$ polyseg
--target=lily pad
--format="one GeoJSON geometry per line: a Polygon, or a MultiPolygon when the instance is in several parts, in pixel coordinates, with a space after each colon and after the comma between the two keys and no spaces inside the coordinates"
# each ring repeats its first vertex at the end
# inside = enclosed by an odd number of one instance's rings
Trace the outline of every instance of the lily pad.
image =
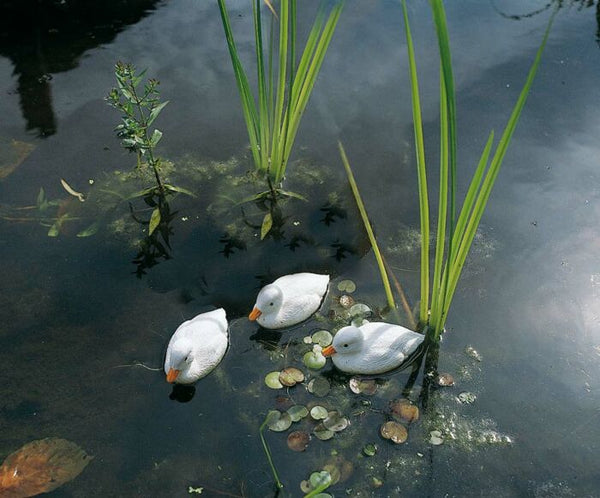
{"type": "Polygon", "coordinates": [[[322,377],[317,377],[310,380],[307,387],[308,391],[318,397],[322,397],[326,396],[329,392],[331,387],[329,381],[322,377]]]}
{"type": "Polygon", "coordinates": [[[325,330],[321,330],[314,333],[311,338],[313,343],[317,344],[323,348],[328,346],[332,343],[333,337],[329,331],[325,330]]]}
{"type": "Polygon", "coordinates": [[[361,303],[357,303],[350,307],[349,312],[351,317],[366,317],[371,315],[372,311],[368,305],[361,303]]]}
{"type": "Polygon", "coordinates": [[[287,413],[290,415],[292,422],[297,422],[308,415],[308,410],[305,406],[299,405],[294,405],[287,410],[287,413]]]}
{"type": "Polygon", "coordinates": [[[275,432],[282,432],[286,430],[291,426],[292,422],[291,416],[286,412],[282,413],[276,410],[269,411],[267,418],[267,425],[269,429],[275,432]]]}
{"type": "Polygon", "coordinates": [[[390,402],[390,408],[392,416],[397,420],[410,423],[418,420],[419,416],[419,411],[418,407],[414,405],[408,399],[402,398],[390,402]]]}
{"type": "Polygon", "coordinates": [[[373,379],[362,379],[358,377],[352,377],[349,382],[350,389],[353,393],[358,394],[373,395],[377,390],[377,382],[373,379]]]}
{"type": "Polygon", "coordinates": [[[265,383],[269,388],[274,389],[279,389],[283,388],[283,386],[279,379],[280,373],[282,373],[278,371],[274,371],[269,373],[265,376],[265,383]]]}
{"type": "Polygon", "coordinates": [[[318,439],[323,440],[328,440],[334,437],[335,433],[332,431],[328,429],[321,423],[322,424],[319,424],[314,428],[313,433],[318,439]]]}
{"type": "Polygon", "coordinates": [[[433,445],[439,445],[443,444],[443,440],[441,431],[435,430],[430,432],[430,437],[429,442],[433,445]]]}
{"type": "Polygon", "coordinates": [[[324,367],[326,363],[326,359],[321,353],[317,353],[313,350],[308,352],[304,354],[303,359],[303,363],[309,368],[313,370],[317,370],[324,367]]]}
{"type": "Polygon", "coordinates": [[[282,385],[290,387],[294,386],[296,383],[304,381],[304,373],[300,370],[294,367],[288,367],[281,371],[279,377],[279,381],[282,385]]]}
{"type": "Polygon", "coordinates": [[[322,422],[325,428],[333,432],[339,432],[347,428],[350,422],[337,411],[330,411],[327,416],[322,422]]]}
{"type": "Polygon", "coordinates": [[[352,307],[355,303],[355,299],[348,295],[341,295],[339,299],[339,303],[343,308],[348,309],[352,307]]]}
{"type": "Polygon", "coordinates": [[[356,284],[351,280],[343,280],[338,283],[337,287],[340,292],[351,293],[353,293],[356,289],[356,284]]]}
{"type": "Polygon", "coordinates": [[[310,436],[307,432],[303,431],[293,431],[288,435],[287,439],[287,443],[289,448],[294,451],[301,452],[305,450],[308,445],[310,440],[310,436]]]}
{"type": "Polygon", "coordinates": [[[401,424],[397,422],[392,421],[388,421],[383,424],[380,429],[380,433],[383,438],[388,439],[397,444],[402,444],[407,440],[408,434],[407,429],[401,424]]]}
{"type": "Polygon", "coordinates": [[[315,420],[323,420],[328,417],[328,411],[325,407],[318,405],[313,407],[310,411],[310,413],[311,417],[315,420]]]}
{"type": "Polygon", "coordinates": [[[455,382],[453,377],[451,374],[447,373],[443,373],[439,375],[438,376],[436,380],[436,381],[439,386],[445,387],[449,386],[453,386],[455,382]]]}

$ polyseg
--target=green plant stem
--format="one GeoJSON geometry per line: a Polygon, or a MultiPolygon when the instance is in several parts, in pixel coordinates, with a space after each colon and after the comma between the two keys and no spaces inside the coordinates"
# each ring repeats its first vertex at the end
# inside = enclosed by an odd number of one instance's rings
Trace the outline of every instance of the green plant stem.
{"type": "Polygon", "coordinates": [[[266,417],[259,429],[259,433],[260,437],[267,460],[274,478],[277,489],[283,489],[284,485],[280,480],[278,474],[274,465],[271,453],[263,433],[266,426],[267,426],[268,418],[266,417]]]}
{"type": "Polygon", "coordinates": [[[380,272],[382,281],[387,299],[388,305],[391,309],[396,309],[396,307],[385,267],[380,251],[365,208],[344,149],[342,143],[338,141],[338,145],[343,163],[351,186],[352,191],[371,244],[380,272]]]}

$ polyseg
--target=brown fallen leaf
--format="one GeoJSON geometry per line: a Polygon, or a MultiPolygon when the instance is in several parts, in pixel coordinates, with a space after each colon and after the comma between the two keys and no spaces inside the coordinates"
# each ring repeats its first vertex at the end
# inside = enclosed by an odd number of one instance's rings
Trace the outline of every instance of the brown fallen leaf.
{"type": "Polygon", "coordinates": [[[56,438],[46,438],[28,443],[8,456],[0,467],[0,498],[25,498],[52,491],[67,482],[73,479],[82,472],[92,458],[76,444],[64,439],[56,438]]]}
{"type": "Polygon", "coordinates": [[[10,175],[29,155],[35,147],[35,145],[15,140],[8,142],[0,139],[0,180],[10,175]]]}

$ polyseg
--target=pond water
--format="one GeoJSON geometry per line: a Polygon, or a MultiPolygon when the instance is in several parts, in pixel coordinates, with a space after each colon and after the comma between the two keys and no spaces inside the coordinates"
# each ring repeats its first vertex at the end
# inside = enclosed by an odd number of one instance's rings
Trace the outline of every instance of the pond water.
{"type": "MultiPolygon", "coordinates": [[[[376,394],[354,394],[329,362],[323,370],[308,371],[301,356],[312,347],[302,339],[322,328],[334,329],[327,316],[341,294],[336,285],[345,278],[357,283],[354,299],[380,311],[386,304],[377,269],[339,158],[336,141],[343,140],[381,246],[413,306],[419,295],[418,202],[404,33],[399,1],[348,1],[299,131],[285,187],[304,194],[310,202],[291,200],[282,207],[283,224],[260,242],[261,207],[251,203],[222,210],[223,196],[238,200],[256,191],[242,179],[251,165],[244,123],[216,1],[124,1],[113,11],[100,2],[68,2],[39,13],[43,3],[3,6],[0,42],[0,146],[3,152],[0,179],[0,321],[0,458],[29,441],[55,435],[75,442],[95,458],[77,479],[52,493],[52,497],[190,496],[190,486],[205,496],[275,496],[273,480],[257,431],[269,410],[316,404],[341,411],[351,425],[325,442],[313,436],[303,453],[288,450],[286,438],[291,429],[311,431],[314,424],[305,418],[285,432],[264,432],[284,487],[279,496],[302,496],[300,482],[330,463],[344,470],[343,480],[326,490],[334,496],[597,496],[600,492],[597,458],[600,447],[600,141],[600,50],[598,1],[449,1],[447,10],[458,98],[460,189],[463,193],[490,129],[502,130],[540,42],[552,8],[560,7],[537,77],[460,282],[440,349],[438,369],[455,377],[455,385],[434,390],[404,444],[396,445],[378,435],[381,424],[389,419],[389,402],[404,395],[419,404],[423,374],[412,384],[409,370],[380,377],[376,394]],[[176,197],[168,252],[138,253],[144,228],[132,220],[127,203],[102,194],[103,189],[131,193],[145,186],[125,178],[136,162],[113,134],[120,115],[102,99],[114,85],[113,67],[121,59],[159,79],[162,98],[170,101],[156,123],[164,134],[158,153],[174,163],[174,183],[194,191],[197,198],[176,197]],[[214,307],[225,307],[230,321],[230,348],[222,364],[191,391],[172,389],[161,372],[139,366],[161,367],[168,338],[181,322],[214,307]],[[281,275],[301,271],[328,272],[334,279],[320,315],[291,330],[269,334],[247,319],[259,287],[281,275]],[[84,219],[65,223],[57,237],[48,237],[49,222],[31,214],[41,189],[65,211],[80,202],[62,189],[60,178],[88,197],[84,219]],[[331,392],[319,399],[302,385],[275,391],[264,385],[265,374],[291,365],[310,377],[330,380],[331,392]],[[103,220],[99,232],[89,237],[77,237],[97,216],[103,220]],[[431,444],[431,430],[440,430],[444,444],[431,444]],[[458,401],[461,392],[475,395],[472,404],[458,401]],[[368,443],[378,446],[373,457],[362,452],[368,443]]],[[[436,157],[438,93],[436,42],[427,2],[409,2],[419,66],[428,154],[436,157]]],[[[250,61],[252,29],[249,1],[230,0],[233,26],[243,58],[250,61]]],[[[300,6],[300,24],[305,30],[315,10],[300,6]]]]}

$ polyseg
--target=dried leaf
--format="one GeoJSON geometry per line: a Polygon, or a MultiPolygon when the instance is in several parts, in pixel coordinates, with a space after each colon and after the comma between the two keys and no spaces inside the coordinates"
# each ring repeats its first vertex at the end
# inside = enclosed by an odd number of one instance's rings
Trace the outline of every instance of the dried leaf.
{"type": "Polygon", "coordinates": [[[149,224],[149,235],[153,235],[152,234],[156,229],[160,223],[161,219],[161,215],[160,210],[159,208],[155,208],[152,213],[151,218],[149,224]]]}
{"type": "Polygon", "coordinates": [[[0,158],[0,180],[10,175],[29,155],[35,147],[35,145],[15,140],[11,140],[9,144],[5,143],[0,143],[2,154],[0,158]]]}
{"type": "Polygon", "coordinates": [[[76,444],[61,438],[48,438],[32,441],[8,456],[0,468],[0,495],[4,498],[24,498],[52,491],[80,474],[92,458],[76,444]]]}
{"type": "Polygon", "coordinates": [[[273,223],[273,221],[271,213],[267,213],[264,218],[262,223],[261,230],[261,240],[263,240],[269,232],[271,230],[273,223]]]}
{"type": "Polygon", "coordinates": [[[76,197],[77,197],[80,202],[84,202],[85,200],[84,195],[81,193],[74,190],[65,180],[61,178],[61,183],[64,189],[70,194],[76,197]]]}

